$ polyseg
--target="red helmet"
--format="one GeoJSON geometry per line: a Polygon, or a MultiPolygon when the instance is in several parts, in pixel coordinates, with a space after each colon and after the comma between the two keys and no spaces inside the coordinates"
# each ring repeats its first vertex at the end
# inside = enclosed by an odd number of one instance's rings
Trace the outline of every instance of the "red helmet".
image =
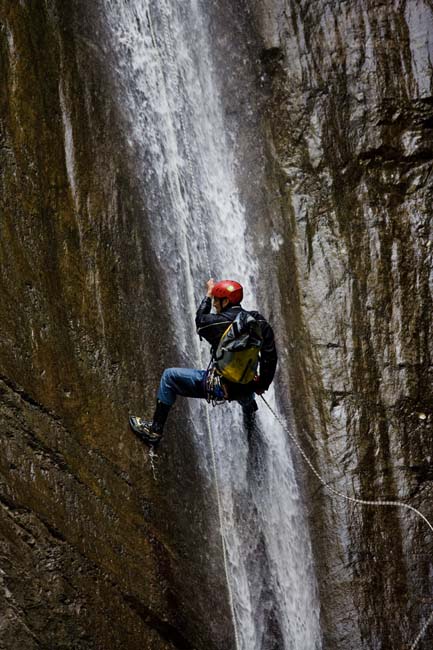
{"type": "Polygon", "coordinates": [[[227,298],[231,304],[236,305],[242,301],[243,297],[243,289],[242,285],[235,281],[229,280],[224,280],[217,283],[213,286],[212,292],[212,296],[220,299],[227,298]]]}

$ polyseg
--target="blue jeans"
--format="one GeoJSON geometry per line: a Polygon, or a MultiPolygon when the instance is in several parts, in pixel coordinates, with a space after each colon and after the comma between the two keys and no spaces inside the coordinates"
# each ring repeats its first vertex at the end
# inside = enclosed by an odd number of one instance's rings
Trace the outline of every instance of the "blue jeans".
{"type": "MultiPolygon", "coordinates": [[[[201,398],[206,398],[205,382],[207,370],[198,370],[187,368],[169,368],[163,371],[157,396],[158,400],[170,406],[174,404],[178,395],[186,397],[201,398]]],[[[237,400],[244,408],[248,407],[254,400],[255,394],[252,392],[237,400]]]]}
{"type": "Polygon", "coordinates": [[[163,371],[157,396],[159,401],[171,406],[173,405],[178,395],[186,397],[206,398],[205,385],[206,371],[187,368],[169,368],[163,371]]]}

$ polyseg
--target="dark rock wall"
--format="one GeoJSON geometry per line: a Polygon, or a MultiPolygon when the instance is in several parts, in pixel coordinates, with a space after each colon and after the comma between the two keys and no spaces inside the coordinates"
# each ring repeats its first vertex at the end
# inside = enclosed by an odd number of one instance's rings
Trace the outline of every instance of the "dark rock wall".
{"type": "MultiPolygon", "coordinates": [[[[203,491],[184,419],[173,425],[158,468],[165,481],[155,481],[147,458],[124,424],[130,408],[150,410],[155,384],[165,363],[177,359],[163,302],[168,293],[149,245],[142,184],[125,138],[125,124],[114,99],[118,91],[109,75],[112,53],[101,22],[101,2],[5,2],[0,3],[0,610],[0,648],[227,648],[232,642],[218,540],[211,482],[203,491]]],[[[238,142],[252,175],[241,189],[251,209],[251,230],[265,273],[259,283],[267,313],[281,323],[280,399],[293,414],[307,452],[334,487],[363,498],[399,497],[431,516],[432,392],[432,272],[431,219],[433,111],[431,53],[433,46],[433,9],[428,1],[251,1],[236,5],[214,4],[218,39],[230,21],[242,42],[235,62],[242,79],[255,80],[243,105],[232,76],[225,78],[227,113],[230,121],[229,89],[247,120],[255,124],[255,111],[263,110],[263,128],[268,140],[267,159],[259,139],[249,143],[246,125],[238,142]],[[243,31],[254,14],[258,40],[243,31]],[[258,177],[260,167],[266,172],[267,186],[258,177]]],[[[431,533],[413,513],[391,509],[366,509],[327,499],[314,478],[304,475],[321,597],[325,650],[409,647],[431,609],[431,533]]],[[[418,648],[430,648],[433,637],[430,629],[418,648]]]]}
{"type": "Polygon", "coordinates": [[[173,447],[160,462],[165,482],[155,481],[146,455],[127,427],[127,413],[152,409],[157,380],[167,358],[176,359],[165,308],[165,289],[158,264],[149,247],[142,184],[126,142],[123,119],[115,102],[116,90],[109,75],[113,54],[101,23],[105,9],[99,2],[22,2],[6,0],[0,3],[0,385],[0,647],[5,648],[161,649],[207,647],[228,646],[231,632],[221,568],[218,534],[202,542],[207,526],[203,501],[214,498],[211,486],[203,494],[191,451],[173,447]],[[203,625],[202,607],[215,611],[215,623],[203,625]],[[212,543],[217,559],[212,570],[212,543]]]}
{"type": "MultiPolygon", "coordinates": [[[[333,487],[364,499],[399,498],[416,507],[432,520],[432,278],[433,94],[432,89],[433,7],[429,1],[277,1],[252,4],[262,42],[262,76],[268,89],[265,124],[269,134],[271,159],[270,188],[280,193],[277,209],[285,245],[268,259],[279,270],[288,341],[283,360],[290,372],[290,390],[298,430],[306,449],[333,487]]],[[[325,649],[410,647],[433,607],[431,575],[432,532],[411,512],[388,508],[366,508],[328,499],[313,476],[304,475],[310,496],[311,526],[320,586],[325,649]]],[[[431,648],[433,634],[430,628],[418,648],[431,648]]]]}

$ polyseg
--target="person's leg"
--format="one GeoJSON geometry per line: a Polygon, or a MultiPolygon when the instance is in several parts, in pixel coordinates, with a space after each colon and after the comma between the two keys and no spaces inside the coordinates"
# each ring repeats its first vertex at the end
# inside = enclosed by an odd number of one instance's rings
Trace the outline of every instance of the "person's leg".
{"type": "Polygon", "coordinates": [[[163,429],[171,407],[175,402],[177,395],[200,398],[205,397],[205,383],[206,371],[186,368],[169,368],[164,371],[160,381],[160,385],[158,391],[156,408],[152,420],[146,420],[138,416],[130,416],[130,425],[134,432],[138,434],[147,444],[156,445],[160,442],[163,433],[163,429]]]}
{"type": "Polygon", "coordinates": [[[256,411],[258,410],[258,406],[256,402],[254,393],[251,393],[237,400],[242,407],[244,426],[248,434],[251,435],[254,430],[255,426],[256,411]]]}
{"type": "Polygon", "coordinates": [[[204,398],[206,396],[205,391],[205,383],[206,371],[187,368],[168,368],[163,373],[160,382],[157,399],[165,404],[172,406],[178,395],[186,397],[204,398]]]}

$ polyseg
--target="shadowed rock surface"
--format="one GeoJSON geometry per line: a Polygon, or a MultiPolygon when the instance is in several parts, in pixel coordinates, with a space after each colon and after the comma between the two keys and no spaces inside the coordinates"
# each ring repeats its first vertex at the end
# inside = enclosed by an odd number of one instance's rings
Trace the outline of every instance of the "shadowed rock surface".
{"type": "Polygon", "coordinates": [[[229,646],[231,631],[228,615],[217,528],[209,534],[206,512],[215,513],[212,489],[203,491],[186,435],[173,431],[161,456],[159,469],[164,482],[154,480],[147,454],[126,426],[129,411],[152,410],[156,382],[167,357],[176,360],[165,309],[165,291],[157,261],[149,247],[146,216],[131,151],[126,144],[122,117],[113,100],[115,93],[109,76],[111,51],[102,26],[103,6],[97,3],[27,2],[2,2],[0,8],[0,191],[1,199],[0,470],[1,648],[159,649],[229,646]],[[211,607],[215,617],[203,627],[202,620],[211,607]],[[218,561],[212,567],[213,547],[218,561]]]}
{"type": "MultiPolygon", "coordinates": [[[[151,247],[142,190],[110,72],[113,53],[103,26],[103,2],[4,2],[0,3],[0,395],[0,647],[30,649],[228,649],[233,643],[211,486],[198,475],[186,417],[171,423],[155,482],[146,453],[126,428],[126,415],[132,408],[142,412],[162,368],[178,359],[165,306],[168,291],[151,247]]],[[[432,232],[433,95],[432,90],[433,9],[428,1],[265,1],[211,4],[215,34],[230,46],[238,39],[232,74],[221,80],[227,112],[245,116],[239,142],[252,179],[242,188],[263,273],[261,288],[267,313],[281,324],[280,399],[289,411],[290,397],[299,435],[326,479],[343,492],[365,498],[401,498],[432,518],[432,232]],[[268,147],[248,140],[248,129],[255,127],[258,110],[268,147]],[[241,89],[254,80],[243,105],[241,89]],[[256,181],[264,167],[268,186],[256,181]]],[[[327,499],[314,478],[304,475],[320,591],[324,650],[384,650],[409,647],[433,607],[431,579],[432,538],[424,524],[411,513],[394,509],[364,509],[327,499]]],[[[279,650],[279,632],[273,610],[269,612],[267,647],[279,650]]],[[[430,650],[433,634],[430,628],[418,648],[430,650]]]]}

